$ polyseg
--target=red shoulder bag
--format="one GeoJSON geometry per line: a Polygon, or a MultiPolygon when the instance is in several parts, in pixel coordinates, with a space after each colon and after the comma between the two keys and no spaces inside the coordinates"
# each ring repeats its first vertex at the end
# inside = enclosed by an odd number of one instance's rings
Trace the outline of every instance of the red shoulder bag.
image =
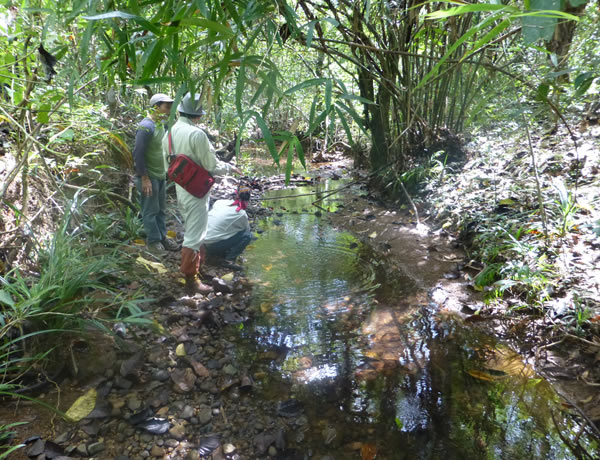
{"type": "Polygon", "coordinates": [[[209,191],[215,181],[213,177],[209,172],[186,155],[180,154],[174,154],[172,151],[172,142],[171,133],[169,129],[168,135],[169,155],[168,154],[169,167],[167,173],[168,178],[182,187],[189,193],[199,198],[204,197],[209,191]]]}

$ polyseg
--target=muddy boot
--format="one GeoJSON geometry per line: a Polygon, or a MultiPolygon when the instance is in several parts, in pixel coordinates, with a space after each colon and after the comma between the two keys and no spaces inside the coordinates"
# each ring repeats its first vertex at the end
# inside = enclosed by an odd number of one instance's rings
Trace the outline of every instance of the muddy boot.
{"type": "Polygon", "coordinates": [[[198,279],[194,276],[186,276],[185,281],[185,290],[188,295],[194,295],[195,293],[199,293],[204,295],[209,293],[213,291],[212,287],[204,284],[198,279]]]}

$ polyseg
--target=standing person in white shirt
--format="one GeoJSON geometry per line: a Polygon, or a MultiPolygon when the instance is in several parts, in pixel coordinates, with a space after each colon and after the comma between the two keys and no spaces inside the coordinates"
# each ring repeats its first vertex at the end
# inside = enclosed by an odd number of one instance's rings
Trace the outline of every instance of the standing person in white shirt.
{"type": "Polygon", "coordinates": [[[241,254],[252,239],[246,208],[250,199],[250,188],[245,186],[239,186],[235,200],[217,200],[208,214],[208,222],[206,235],[204,241],[207,256],[217,260],[219,265],[236,270],[241,270],[240,266],[235,263],[236,258],[241,254]]]}

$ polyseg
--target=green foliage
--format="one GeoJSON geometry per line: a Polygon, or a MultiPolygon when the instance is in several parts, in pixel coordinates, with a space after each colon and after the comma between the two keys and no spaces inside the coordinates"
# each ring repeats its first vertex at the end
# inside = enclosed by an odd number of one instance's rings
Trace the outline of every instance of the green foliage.
{"type": "Polygon", "coordinates": [[[573,217],[577,210],[577,206],[573,196],[570,191],[568,191],[563,181],[558,179],[553,182],[553,185],[559,198],[553,203],[555,204],[554,209],[558,222],[558,235],[563,237],[571,230],[574,225],[573,217]]]}
{"type": "MultiPolygon", "coordinates": [[[[4,424],[0,424],[0,459],[8,458],[10,454],[25,446],[24,444],[18,444],[11,447],[11,441],[16,433],[11,430],[17,426],[25,424],[24,422],[15,422],[17,423],[4,424]]],[[[8,386],[0,384],[0,394],[6,390],[8,386]]]]}
{"type": "Polygon", "coordinates": [[[136,300],[123,298],[114,292],[107,283],[121,272],[116,252],[103,255],[93,255],[94,247],[82,244],[98,236],[98,232],[105,232],[106,225],[104,219],[96,219],[100,224],[95,227],[76,226],[75,231],[70,231],[73,214],[69,212],[50,241],[39,246],[39,275],[35,277],[26,276],[16,268],[1,278],[0,301],[2,305],[0,312],[0,363],[5,379],[8,375],[13,380],[18,380],[19,376],[49,359],[56,359],[54,346],[49,347],[48,343],[54,344],[58,353],[61,349],[61,340],[74,333],[81,334],[89,327],[109,332],[105,324],[112,321],[119,321],[140,324],[150,324],[145,312],[140,309],[136,300]]]}

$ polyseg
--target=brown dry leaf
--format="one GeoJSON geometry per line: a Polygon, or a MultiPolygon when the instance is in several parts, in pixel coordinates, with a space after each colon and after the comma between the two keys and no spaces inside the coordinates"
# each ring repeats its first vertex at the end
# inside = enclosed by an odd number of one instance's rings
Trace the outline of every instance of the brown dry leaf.
{"type": "Polygon", "coordinates": [[[363,444],[361,448],[361,459],[364,460],[372,460],[376,458],[377,453],[377,449],[375,445],[371,444],[363,444]]]}
{"type": "Polygon", "coordinates": [[[472,370],[468,371],[468,374],[477,379],[485,381],[493,381],[495,380],[493,376],[484,372],[476,370],[472,370]]]}

